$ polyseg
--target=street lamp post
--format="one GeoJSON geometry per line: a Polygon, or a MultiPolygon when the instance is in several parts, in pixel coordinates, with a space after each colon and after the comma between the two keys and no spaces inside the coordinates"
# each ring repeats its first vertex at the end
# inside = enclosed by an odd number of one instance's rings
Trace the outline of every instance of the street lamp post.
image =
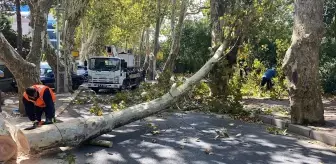
{"type": "MultiPolygon", "coordinates": [[[[61,8],[59,3],[57,3],[57,5],[55,9],[56,13],[56,34],[57,44],[56,48],[57,62],[56,80],[56,92],[59,93],[63,91],[61,91],[61,87],[60,72],[59,67],[61,54],[60,47],[60,31],[59,27],[60,27],[59,23],[60,17],[60,10],[65,10],[61,8]]],[[[62,88],[64,89],[64,85],[62,88]]]]}

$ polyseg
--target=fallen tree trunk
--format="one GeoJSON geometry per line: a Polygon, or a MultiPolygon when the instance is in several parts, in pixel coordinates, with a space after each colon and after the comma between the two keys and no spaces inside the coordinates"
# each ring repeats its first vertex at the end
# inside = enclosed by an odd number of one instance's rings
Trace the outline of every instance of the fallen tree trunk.
{"type": "Polygon", "coordinates": [[[5,119],[1,114],[0,117],[0,162],[2,161],[6,161],[13,158],[17,155],[18,151],[18,150],[28,154],[29,151],[29,145],[27,140],[21,130],[12,125],[7,121],[5,119]]]}
{"type": "Polygon", "coordinates": [[[29,131],[25,131],[25,134],[29,141],[32,153],[39,152],[51,148],[63,146],[77,146],[88,140],[93,139],[101,135],[112,131],[112,129],[117,128],[140,119],[144,118],[164,110],[173,103],[182,95],[186,93],[197,83],[207,75],[215,63],[219,61],[222,57],[223,51],[227,44],[222,44],[211,59],[195,74],[180,86],[173,85],[168,93],[157,99],[130,107],[124,110],[100,117],[99,116],[95,116],[88,118],[80,118],[61,123],[45,126],[29,131]]]}

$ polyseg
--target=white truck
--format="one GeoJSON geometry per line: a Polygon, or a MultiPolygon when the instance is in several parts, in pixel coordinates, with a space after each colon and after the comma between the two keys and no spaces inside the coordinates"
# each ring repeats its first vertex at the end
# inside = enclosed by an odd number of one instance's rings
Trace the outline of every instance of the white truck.
{"type": "Polygon", "coordinates": [[[119,53],[118,56],[110,57],[105,57],[101,56],[93,57],[89,58],[88,63],[88,87],[98,93],[100,89],[121,90],[135,88],[139,85],[143,78],[142,77],[141,71],[134,67],[135,63],[135,59],[133,54],[127,53],[119,53]]]}

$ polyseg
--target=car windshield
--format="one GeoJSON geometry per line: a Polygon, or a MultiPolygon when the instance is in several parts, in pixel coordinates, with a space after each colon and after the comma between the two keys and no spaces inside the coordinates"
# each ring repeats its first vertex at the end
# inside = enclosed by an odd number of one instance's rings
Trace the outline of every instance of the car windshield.
{"type": "Polygon", "coordinates": [[[101,71],[116,71],[120,69],[120,59],[114,58],[91,58],[89,61],[89,68],[90,70],[101,71]]]}
{"type": "Polygon", "coordinates": [[[52,69],[50,68],[40,68],[40,74],[41,76],[45,76],[47,74],[52,72],[52,69]]]}
{"type": "Polygon", "coordinates": [[[45,76],[47,74],[52,72],[52,70],[50,66],[46,63],[45,62],[41,62],[40,67],[40,74],[41,76],[45,76]]]}

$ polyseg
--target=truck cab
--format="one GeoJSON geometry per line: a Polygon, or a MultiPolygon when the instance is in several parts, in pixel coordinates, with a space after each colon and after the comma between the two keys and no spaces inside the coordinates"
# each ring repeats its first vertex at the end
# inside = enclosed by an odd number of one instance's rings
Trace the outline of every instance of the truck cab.
{"type": "Polygon", "coordinates": [[[141,78],[140,73],[135,72],[130,70],[125,59],[118,57],[105,57],[100,56],[96,57],[92,57],[88,59],[88,87],[98,93],[100,89],[120,90],[137,87],[140,83],[141,78]]]}

